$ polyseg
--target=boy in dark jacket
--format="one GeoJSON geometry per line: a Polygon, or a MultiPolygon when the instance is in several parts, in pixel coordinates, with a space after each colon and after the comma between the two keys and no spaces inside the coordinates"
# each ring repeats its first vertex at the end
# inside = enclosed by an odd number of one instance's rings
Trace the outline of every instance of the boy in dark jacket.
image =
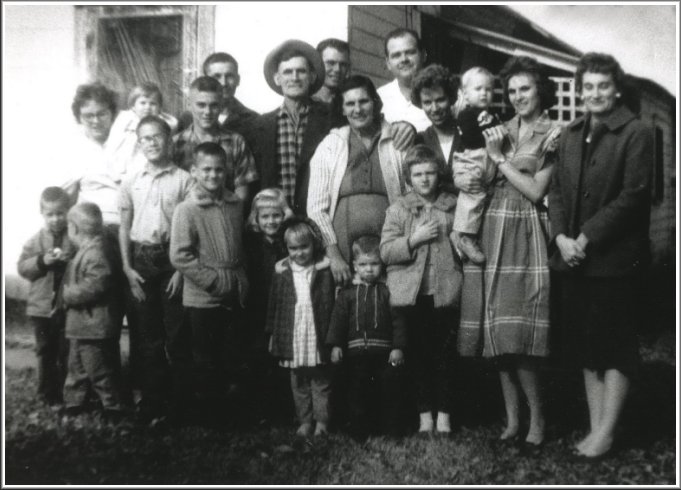
{"type": "Polygon", "coordinates": [[[112,260],[108,253],[103,234],[102,213],[96,204],[84,202],[76,205],[68,213],[69,239],[80,248],[72,261],[68,264],[64,277],[62,299],[66,314],[66,336],[70,341],[67,379],[64,386],[64,400],[67,413],[76,414],[84,408],[90,386],[100,398],[106,416],[116,420],[122,415],[120,396],[115,381],[115,367],[122,314],[122,304],[117,299],[112,260]]]}
{"type": "Polygon", "coordinates": [[[327,345],[332,346],[331,359],[335,365],[343,360],[345,350],[349,372],[348,396],[349,400],[351,433],[357,440],[363,440],[371,433],[381,432],[393,435],[398,434],[397,417],[400,407],[396,397],[404,359],[403,352],[406,342],[406,328],[404,319],[398,310],[391,307],[389,290],[382,280],[383,266],[379,252],[380,238],[372,236],[363,236],[353,243],[352,249],[356,276],[351,286],[342,290],[337,297],[326,341],[327,345]]]}
{"type": "Polygon", "coordinates": [[[70,203],[69,195],[61,187],[48,187],[41,194],[40,209],[46,225],[24,245],[17,267],[20,275],[31,282],[29,292],[26,311],[29,321],[34,329],[38,362],[38,398],[51,405],[57,405],[62,399],[62,391],[66,374],[66,364],[68,353],[68,346],[64,334],[64,315],[61,309],[56,308],[56,300],[67,262],[76,252],[67,235],[67,215],[70,203]]]}

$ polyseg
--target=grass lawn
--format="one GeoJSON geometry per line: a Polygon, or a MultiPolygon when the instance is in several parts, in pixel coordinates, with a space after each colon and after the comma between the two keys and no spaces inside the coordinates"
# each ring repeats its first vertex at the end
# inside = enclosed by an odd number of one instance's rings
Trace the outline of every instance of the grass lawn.
{"type": "MultiPolygon", "coordinates": [[[[6,360],[5,377],[5,484],[116,484],[231,484],[235,485],[302,484],[466,485],[539,484],[604,484],[673,485],[676,480],[676,407],[674,353],[675,332],[667,330],[641,337],[644,364],[623,416],[621,449],[612,457],[597,463],[575,462],[570,456],[570,448],[586,428],[586,409],[579,375],[549,368],[544,372],[549,429],[547,444],[539,455],[527,454],[517,447],[502,448],[493,442],[500,432],[503,406],[494,372],[487,363],[473,362],[466,365],[466,381],[460,383],[455,419],[459,422],[451,439],[423,439],[413,435],[397,441],[377,436],[360,445],[341,432],[332,433],[328,438],[307,442],[294,438],[295,426],[234,423],[224,429],[137,427],[127,424],[113,425],[102,421],[97,413],[66,419],[35,400],[36,372],[31,366],[10,367],[6,360]]],[[[32,356],[30,334],[22,325],[20,315],[7,304],[5,352],[23,350],[32,356]]]]}

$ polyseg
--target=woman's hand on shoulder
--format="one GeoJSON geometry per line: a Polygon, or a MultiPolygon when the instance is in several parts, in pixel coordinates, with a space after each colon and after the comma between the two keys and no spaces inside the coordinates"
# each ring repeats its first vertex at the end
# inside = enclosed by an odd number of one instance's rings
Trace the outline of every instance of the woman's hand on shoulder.
{"type": "Polygon", "coordinates": [[[331,271],[336,284],[340,286],[349,285],[352,277],[349,266],[342,256],[336,244],[327,246],[326,252],[330,263],[331,271]]]}

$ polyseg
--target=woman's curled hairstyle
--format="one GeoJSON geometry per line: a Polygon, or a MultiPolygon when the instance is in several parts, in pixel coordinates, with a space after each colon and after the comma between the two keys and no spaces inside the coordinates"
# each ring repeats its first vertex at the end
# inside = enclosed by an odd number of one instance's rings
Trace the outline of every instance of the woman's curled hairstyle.
{"type": "Polygon", "coordinates": [[[508,92],[509,81],[511,77],[521,74],[528,74],[534,78],[540,101],[540,107],[542,111],[546,110],[554,106],[558,100],[556,95],[557,85],[553,80],[549,78],[544,69],[535,59],[525,56],[516,56],[508,60],[500,72],[500,76],[503,80],[504,94],[506,102],[510,104],[508,92]]]}

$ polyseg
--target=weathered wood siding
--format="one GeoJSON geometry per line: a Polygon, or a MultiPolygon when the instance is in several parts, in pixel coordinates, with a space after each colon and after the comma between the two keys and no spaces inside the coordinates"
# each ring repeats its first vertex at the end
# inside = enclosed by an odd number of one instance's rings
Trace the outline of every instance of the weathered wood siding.
{"type": "Polygon", "coordinates": [[[353,73],[365,75],[371,78],[378,87],[392,80],[392,78],[385,65],[384,44],[385,36],[394,29],[402,27],[411,28],[420,33],[421,28],[420,13],[425,12],[435,15],[439,10],[439,6],[398,6],[386,5],[382,6],[362,5],[353,5],[348,7],[349,25],[348,39],[351,49],[351,60],[353,73]]]}
{"type": "Polygon", "coordinates": [[[653,257],[653,264],[658,265],[674,263],[675,259],[676,204],[676,188],[675,141],[673,101],[666,100],[649,91],[643,91],[641,103],[641,118],[652,127],[654,138],[653,148],[654,154],[653,195],[650,229],[651,250],[653,257]]]}

